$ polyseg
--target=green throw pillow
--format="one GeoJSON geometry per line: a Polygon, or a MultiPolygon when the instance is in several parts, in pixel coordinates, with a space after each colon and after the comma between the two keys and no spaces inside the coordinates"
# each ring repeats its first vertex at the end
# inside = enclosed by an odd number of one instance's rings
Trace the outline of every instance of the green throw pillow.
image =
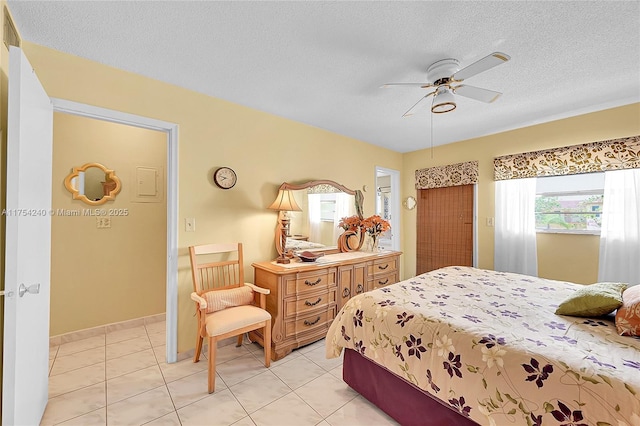
{"type": "Polygon", "coordinates": [[[597,317],[611,313],[622,305],[622,294],[627,287],[627,284],[621,283],[604,282],[583,286],[585,287],[581,288],[560,304],[554,314],[584,317],[597,317]]]}

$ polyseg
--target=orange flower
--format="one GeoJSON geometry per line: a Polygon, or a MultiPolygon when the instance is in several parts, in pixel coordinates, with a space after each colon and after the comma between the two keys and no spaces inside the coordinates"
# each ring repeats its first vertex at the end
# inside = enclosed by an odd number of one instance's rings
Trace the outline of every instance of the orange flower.
{"type": "Polygon", "coordinates": [[[355,231],[362,226],[362,222],[360,218],[356,215],[352,216],[346,217],[341,218],[341,219],[338,226],[343,228],[346,231],[355,231]]]}
{"type": "Polygon", "coordinates": [[[385,232],[389,230],[391,227],[389,222],[378,215],[374,215],[367,218],[362,221],[362,227],[366,229],[367,233],[371,236],[376,237],[385,232]]]}

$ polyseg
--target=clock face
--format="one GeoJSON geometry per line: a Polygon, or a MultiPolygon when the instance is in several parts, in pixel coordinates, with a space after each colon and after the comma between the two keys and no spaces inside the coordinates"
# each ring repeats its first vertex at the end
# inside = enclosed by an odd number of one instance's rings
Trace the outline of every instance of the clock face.
{"type": "Polygon", "coordinates": [[[223,189],[230,189],[236,184],[237,180],[237,176],[235,172],[231,168],[225,167],[221,167],[215,171],[214,176],[214,181],[216,185],[223,189]]]}

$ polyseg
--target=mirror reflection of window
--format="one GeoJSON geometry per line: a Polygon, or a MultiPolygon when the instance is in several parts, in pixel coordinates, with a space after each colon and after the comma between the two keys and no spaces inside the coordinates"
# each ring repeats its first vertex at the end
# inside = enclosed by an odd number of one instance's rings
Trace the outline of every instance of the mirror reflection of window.
{"type": "Polygon", "coordinates": [[[356,214],[355,201],[355,196],[341,191],[341,189],[324,181],[315,181],[310,185],[297,189],[290,190],[298,205],[303,210],[290,212],[290,235],[287,235],[286,248],[296,251],[301,250],[324,249],[336,246],[338,237],[344,230],[337,226],[341,218],[356,214]]]}
{"type": "Polygon", "coordinates": [[[336,210],[336,194],[316,194],[320,196],[320,210],[321,214],[320,221],[333,222],[336,210]]]}
{"type": "Polygon", "coordinates": [[[71,181],[71,185],[77,190],[79,194],[84,195],[85,193],[85,173],[84,171],[80,171],[77,176],[72,178],[71,181]]]}
{"type": "Polygon", "coordinates": [[[354,196],[337,191],[337,193],[332,193],[308,194],[309,218],[309,227],[310,231],[309,236],[312,241],[318,241],[324,244],[331,245],[344,230],[338,226],[341,218],[356,214],[355,209],[354,196]]]}
{"type": "Polygon", "coordinates": [[[322,194],[308,194],[308,202],[309,212],[308,216],[309,220],[309,240],[314,241],[321,242],[321,223],[322,219],[321,206],[321,198],[322,194]]]}

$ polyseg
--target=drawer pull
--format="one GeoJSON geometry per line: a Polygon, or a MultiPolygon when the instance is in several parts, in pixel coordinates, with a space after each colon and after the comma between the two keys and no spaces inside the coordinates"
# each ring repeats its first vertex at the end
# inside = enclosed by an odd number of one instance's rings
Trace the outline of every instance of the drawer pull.
{"type": "Polygon", "coordinates": [[[385,285],[389,282],[389,278],[388,278],[383,281],[385,282],[381,281],[378,281],[378,284],[381,285],[385,285]]]}
{"type": "Polygon", "coordinates": [[[314,286],[316,285],[322,281],[322,279],[320,276],[316,281],[312,282],[308,280],[305,280],[305,284],[309,286],[314,286]]]}
{"type": "Polygon", "coordinates": [[[387,265],[381,266],[379,264],[378,269],[382,270],[386,270],[389,266],[389,264],[385,264],[387,265]]]}
{"type": "Polygon", "coordinates": [[[319,321],[321,317],[319,316],[313,321],[305,320],[304,323],[306,326],[310,326],[314,325],[319,322],[319,321]]]}
{"type": "Polygon", "coordinates": [[[321,302],[322,298],[320,297],[316,300],[318,301],[313,302],[305,301],[305,305],[308,306],[314,306],[321,302]]]}
{"type": "Polygon", "coordinates": [[[363,292],[364,291],[364,287],[363,284],[358,284],[357,286],[356,293],[359,294],[363,292]]]}
{"type": "Polygon", "coordinates": [[[350,289],[348,288],[344,288],[343,292],[342,294],[344,298],[346,298],[350,296],[350,289]]]}

